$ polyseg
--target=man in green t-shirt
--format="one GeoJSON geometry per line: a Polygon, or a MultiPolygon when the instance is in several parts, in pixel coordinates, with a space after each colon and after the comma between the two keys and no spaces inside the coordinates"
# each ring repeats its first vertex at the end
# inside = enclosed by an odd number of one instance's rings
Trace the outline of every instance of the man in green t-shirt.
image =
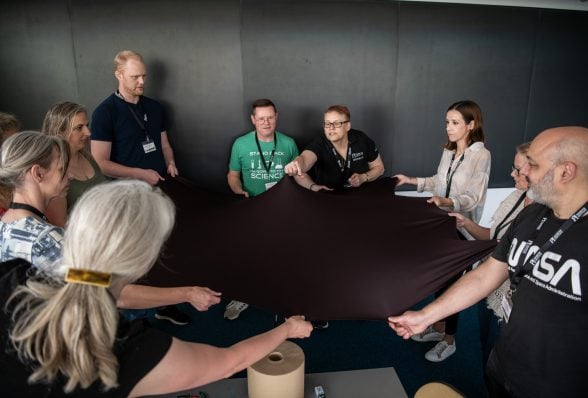
{"type": "Polygon", "coordinates": [[[284,177],[284,166],[298,156],[298,149],[293,139],[277,131],[276,126],[278,114],[274,103],[268,99],[259,99],[252,104],[251,119],[255,130],[237,138],[232,147],[227,178],[229,186],[234,193],[248,197],[258,195],[266,191],[284,177]]]}
{"type": "MultiPolygon", "coordinates": [[[[298,149],[293,139],[277,131],[276,126],[278,114],[274,103],[268,99],[258,99],[252,104],[251,117],[255,130],[237,138],[232,147],[227,177],[228,185],[234,193],[248,197],[256,196],[265,192],[284,177],[284,166],[298,156],[298,149]]],[[[236,319],[242,311],[247,308],[248,304],[234,300],[226,306],[224,317],[230,320],[236,319]]]]}

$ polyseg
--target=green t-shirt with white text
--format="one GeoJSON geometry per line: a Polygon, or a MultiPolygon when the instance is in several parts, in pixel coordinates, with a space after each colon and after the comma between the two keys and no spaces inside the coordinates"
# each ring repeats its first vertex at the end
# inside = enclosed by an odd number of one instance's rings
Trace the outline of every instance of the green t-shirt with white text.
{"type": "Polygon", "coordinates": [[[264,192],[283,178],[285,165],[293,160],[299,154],[297,146],[293,139],[277,131],[275,132],[277,139],[277,146],[275,146],[274,141],[269,142],[259,141],[260,148],[261,148],[266,165],[270,167],[268,172],[265,167],[257,146],[255,138],[255,130],[235,139],[232,147],[229,165],[229,170],[240,172],[243,184],[243,189],[251,196],[255,196],[264,192]],[[275,153],[271,166],[269,163],[272,151],[275,147],[275,153]]]}

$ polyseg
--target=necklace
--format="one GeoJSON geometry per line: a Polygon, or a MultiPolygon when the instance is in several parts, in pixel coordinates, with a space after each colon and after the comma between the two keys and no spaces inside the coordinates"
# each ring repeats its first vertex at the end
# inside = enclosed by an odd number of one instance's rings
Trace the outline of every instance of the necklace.
{"type": "Polygon", "coordinates": [[[38,217],[45,221],[48,221],[47,217],[44,215],[45,214],[33,206],[24,203],[12,202],[9,207],[11,209],[21,209],[26,210],[34,214],[38,217]]]}
{"type": "Polygon", "coordinates": [[[80,181],[86,181],[90,179],[94,176],[93,169],[91,165],[84,156],[80,152],[76,152],[76,154],[71,157],[70,162],[70,173],[73,179],[80,181]],[[86,169],[88,165],[91,169],[86,169]]]}

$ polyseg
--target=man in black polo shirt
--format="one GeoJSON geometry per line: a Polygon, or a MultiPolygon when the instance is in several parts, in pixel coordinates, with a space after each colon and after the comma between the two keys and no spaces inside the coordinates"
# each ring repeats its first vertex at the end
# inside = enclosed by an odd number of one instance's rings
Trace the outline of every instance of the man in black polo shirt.
{"type": "Polygon", "coordinates": [[[168,122],[164,109],[160,103],[143,95],[147,73],[143,58],[138,53],[125,49],[116,55],[114,61],[115,70],[114,74],[118,82],[118,89],[100,104],[95,110],[92,116],[91,133],[91,152],[104,174],[112,177],[141,179],[154,186],[168,174],[174,177],[178,175],[172,148],[167,137],[168,122]]]}
{"type": "Polygon", "coordinates": [[[351,129],[350,113],[347,107],[340,105],[335,105],[328,108],[324,115],[324,133],[311,142],[302,153],[285,167],[285,172],[291,176],[295,176],[297,183],[302,186],[313,191],[340,189],[351,187],[358,187],[364,183],[375,180],[384,173],[384,166],[375,143],[364,133],[358,130],[351,129]],[[306,173],[314,167],[314,180],[306,173]]]}
{"type": "Polygon", "coordinates": [[[585,339],[588,328],[588,300],[582,295],[588,291],[588,249],[586,245],[588,231],[588,129],[580,127],[562,127],[546,130],[533,140],[528,153],[528,164],[520,171],[529,181],[528,196],[538,202],[524,209],[515,220],[490,258],[479,267],[463,276],[442,296],[421,310],[389,318],[389,325],[405,339],[424,330],[430,324],[477,302],[499,286],[510,276],[512,299],[505,299],[503,305],[509,314],[502,336],[491,354],[487,364],[488,386],[491,397],[585,397],[586,361],[588,350],[585,339]]]}
{"type": "MultiPolygon", "coordinates": [[[[116,54],[114,61],[114,74],[118,82],[118,89],[102,102],[93,112],[91,126],[91,152],[103,174],[117,178],[130,178],[142,180],[152,185],[158,184],[168,174],[173,177],[179,175],[175,164],[173,151],[167,136],[168,122],[164,108],[160,103],[143,95],[147,72],[142,56],[132,50],[123,50],[116,54]]],[[[184,325],[190,323],[190,317],[171,306],[160,308],[154,317],[164,319],[178,325],[184,325]]]]}

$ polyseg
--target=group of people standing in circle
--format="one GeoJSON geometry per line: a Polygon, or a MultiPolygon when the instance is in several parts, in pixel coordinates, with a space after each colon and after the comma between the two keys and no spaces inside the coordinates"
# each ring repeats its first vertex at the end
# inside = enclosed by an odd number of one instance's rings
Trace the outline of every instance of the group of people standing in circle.
{"type": "MultiPolygon", "coordinates": [[[[143,327],[135,328],[118,319],[116,308],[148,308],[188,302],[200,311],[220,302],[220,293],[200,286],[159,289],[134,283],[151,268],[174,224],[174,204],[155,185],[166,171],[173,177],[178,174],[166,131],[157,139],[151,138],[141,120],[136,121],[145,137],[141,138],[139,151],[149,154],[159,151],[158,168],[135,173],[142,180],[109,182],[106,176],[125,177],[116,173],[130,170],[110,164],[111,145],[99,140],[96,159],[87,148],[91,137],[87,111],[77,103],[63,102],[50,107],[40,132],[21,132],[3,140],[0,176],[3,192],[10,191],[10,201],[5,200],[0,227],[0,261],[9,261],[0,267],[0,290],[9,311],[0,317],[3,326],[2,345],[15,347],[13,353],[2,352],[3,363],[10,364],[11,385],[15,390],[58,388],[68,393],[109,392],[109,397],[169,392],[201,385],[231,374],[255,362],[287,338],[309,337],[312,326],[298,315],[272,330],[225,349],[185,342],[143,327]],[[172,369],[182,369],[174,378],[167,377],[172,369]]],[[[341,104],[327,107],[322,123],[324,130],[300,154],[293,139],[276,130],[278,111],[271,100],[261,99],[253,103],[250,120],[256,129],[234,140],[226,181],[233,192],[250,198],[265,192],[286,175],[292,176],[300,186],[314,192],[357,188],[384,175],[384,163],[374,141],[361,131],[352,128],[350,110],[341,104]]],[[[500,239],[513,219],[531,200],[525,196],[528,181],[519,174],[525,163],[528,144],[518,147],[512,173],[517,189],[499,207],[490,229],[478,226],[484,206],[490,171],[491,155],[484,145],[483,118],[479,106],[471,100],[453,103],[446,111],[447,139],[436,174],[426,178],[396,174],[397,186],[411,184],[434,195],[428,201],[456,218],[456,226],[465,239],[500,239]]],[[[107,100],[136,116],[144,113],[144,123],[148,123],[146,107],[155,109],[157,104],[141,102],[145,74],[143,60],[131,51],[115,70],[120,89],[107,100]],[[129,93],[138,100],[130,105],[129,93]]],[[[438,342],[424,357],[438,363],[455,353],[456,314],[412,336],[415,341],[438,342]]],[[[480,304],[480,320],[487,322],[482,331],[485,347],[491,347],[500,327],[498,320],[509,318],[504,305],[508,281],[487,299],[492,311],[480,304]]],[[[231,301],[224,316],[234,320],[247,304],[231,301]]]]}
{"type": "MultiPolygon", "coordinates": [[[[1,374],[0,395],[22,396],[51,394],[55,396],[101,396],[124,397],[173,392],[202,385],[228,376],[256,362],[288,338],[304,338],[310,335],[312,327],[302,316],[293,316],[269,331],[224,348],[183,341],[148,327],[140,320],[131,320],[119,315],[118,309],[140,309],[174,305],[185,301],[201,312],[220,302],[220,293],[201,286],[159,288],[134,283],[145,275],[156,261],[175,221],[174,203],[154,183],[162,178],[158,171],[112,165],[112,170],[135,173],[137,178],[143,175],[151,181],[125,180],[106,182],[105,172],[88,148],[90,134],[86,110],[78,104],[65,102],[53,105],[47,113],[41,132],[23,131],[3,139],[0,170],[0,185],[6,196],[0,222],[0,290],[3,306],[0,316],[1,374]]],[[[131,68],[116,55],[115,70],[121,92],[134,91],[139,97],[144,78],[132,78],[131,74],[141,69],[142,59],[132,52],[123,53],[134,62],[131,68]]],[[[161,156],[163,139],[142,140],[140,151],[161,156]]],[[[177,175],[172,153],[168,147],[165,151],[166,172],[177,175]]],[[[105,146],[114,149],[104,143],[97,153],[103,155],[105,146]]],[[[145,114],[146,133],[150,126],[145,114]]]]}

